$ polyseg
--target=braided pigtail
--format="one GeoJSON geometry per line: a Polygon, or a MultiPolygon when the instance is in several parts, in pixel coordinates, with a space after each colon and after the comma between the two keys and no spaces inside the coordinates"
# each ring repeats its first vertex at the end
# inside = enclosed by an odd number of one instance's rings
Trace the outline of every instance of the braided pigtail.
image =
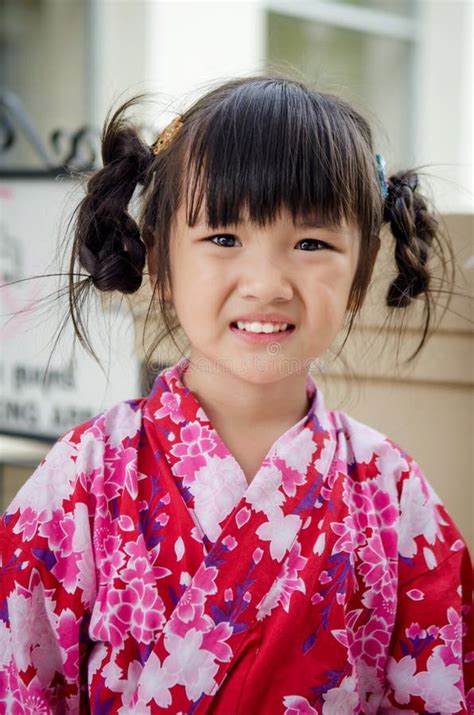
{"type": "Polygon", "coordinates": [[[141,285],[146,258],[146,247],[141,237],[139,227],[129,212],[129,205],[137,185],[146,183],[153,157],[152,149],[139,137],[136,129],[124,119],[124,113],[133,104],[141,100],[137,97],[123,104],[112,116],[107,116],[102,135],[102,153],[103,167],[89,176],[86,185],[86,194],[74,212],[75,226],[69,276],[69,306],[76,334],[82,344],[94,355],[79,309],[91,285],[101,291],[118,291],[125,294],[135,293],[141,285]],[[89,274],[87,278],[75,281],[77,263],[89,274]]]}
{"type": "Polygon", "coordinates": [[[398,273],[390,285],[386,298],[387,305],[396,308],[404,308],[411,304],[412,300],[420,295],[424,297],[425,317],[422,337],[416,350],[409,359],[413,359],[420,351],[428,335],[435,304],[432,293],[432,271],[428,265],[433,252],[439,257],[443,272],[441,283],[444,281],[448,265],[452,265],[451,285],[454,280],[455,264],[453,250],[449,241],[442,244],[439,223],[436,217],[429,211],[426,199],[418,191],[418,177],[416,173],[404,171],[390,176],[387,182],[387,190],[385,199],[383,219],[384,223],[388,223],[395,241],[395,260],[398,273]],[[448,251],[450,258],[445,257],[448,251]]]}

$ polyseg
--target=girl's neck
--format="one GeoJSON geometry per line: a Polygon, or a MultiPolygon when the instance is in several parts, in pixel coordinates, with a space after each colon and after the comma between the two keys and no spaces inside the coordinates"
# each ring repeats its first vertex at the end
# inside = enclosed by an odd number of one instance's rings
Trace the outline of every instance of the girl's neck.
{"type": "Polygon", "coordinates": [[[271,382],[263,383],[250,382],[244,377],[223,371],[203,370],[193,367],[191,363],[182,377],[183,384],[194,393],[214,427],[224,425],[241,430],[266,429],[271,430],[278,426],[286,426],[282,431],[294,425],[305,416],[309,407],[309,403],[306,389],[307,373],[297,373],[278,378],[271,382]]]}

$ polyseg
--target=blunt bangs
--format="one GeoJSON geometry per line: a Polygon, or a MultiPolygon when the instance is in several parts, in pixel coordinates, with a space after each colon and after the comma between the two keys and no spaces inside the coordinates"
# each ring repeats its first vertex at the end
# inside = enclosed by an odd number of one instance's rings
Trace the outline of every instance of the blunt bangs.
{"type": "Polygon", "coordinates": [[[190,130],[184,179],[186,202],[186,220],[191,227],[196,224],[204,201],[207,215],[203,218],[211,228],[239,223],[245,213],[247,219],[261,226],[276,220],[282,209],[287,209],[295,222],[310,217],[322,225],[338,227],[345,221],[370,230],[376,223],[381,204],[370,140],[370,130],[361,124],[361,119],[339,98],[313,92],[296,82],[256,79],[242,84],[229,85],[225,97],[220,90],[218,103],[207,100],[204,119],[200,112],[194,113],[195,131],[190,130]]]}

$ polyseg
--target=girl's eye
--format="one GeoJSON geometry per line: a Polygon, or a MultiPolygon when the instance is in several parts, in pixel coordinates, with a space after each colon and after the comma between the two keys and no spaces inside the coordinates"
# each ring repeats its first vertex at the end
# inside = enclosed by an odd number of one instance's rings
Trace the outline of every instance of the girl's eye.
{"type": "MultiPolygon", "coordinates": [[[[218,234],[205,239],[221,247],[234,247],[235,245],[236,237],[230,234],[218,234]]],[[[331,249],[330,245],[318,239],[302,239],[297,243],[307,247],[302,249],[305,251],[316,251],[322,249],[331,249]]]]}
{"type": "Polygon", "coordinates": [[[233,244],[226,243],[229,241],[235,241],[236,239],[235,237],[229,234],[220,234],[213,236],[209,237],[207,240],[219,246],[226,247],[233,247],[233,244]]]}
{"type": "Polygon", "coordinates": [[[331,247],[326,243],[320,240],[314,239],[303,239],[297,243],[303,245],[305,244],[311,246],[307,249],[303,249],[306,250],[312,251],[319,250],[319,246],[323,248],[327,248],[330,249],[331,247]]]}

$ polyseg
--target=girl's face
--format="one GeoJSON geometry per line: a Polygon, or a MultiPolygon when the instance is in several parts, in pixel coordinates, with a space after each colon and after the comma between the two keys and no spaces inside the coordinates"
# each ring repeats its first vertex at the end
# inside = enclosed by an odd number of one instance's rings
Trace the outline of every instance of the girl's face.
{"type": "Polygon", "coordinates": [[[183,205],[178,211],[171,234],[170,258],[173,302],[179,321],[191,344],[191,362],[202,368],[228,372],[254,383],[267,383],[291,375],[307,373],[312,360],[322,355],[332,342],[342,325],[358,258],[359,234],[356,228],[345,225],[337,230],[308,221],[308,225],[295,225],[286,209],[273,223],[262,228],[244,219],[240,224],[212,230],[201,220],[193,228],[187,225],[183,205]],[[281,322],[291,323],[294,328],[282,337],[267,335],[256,339],[234,327],[236,320],[253,322],[254,314],[281,315],[281,322]]]}

